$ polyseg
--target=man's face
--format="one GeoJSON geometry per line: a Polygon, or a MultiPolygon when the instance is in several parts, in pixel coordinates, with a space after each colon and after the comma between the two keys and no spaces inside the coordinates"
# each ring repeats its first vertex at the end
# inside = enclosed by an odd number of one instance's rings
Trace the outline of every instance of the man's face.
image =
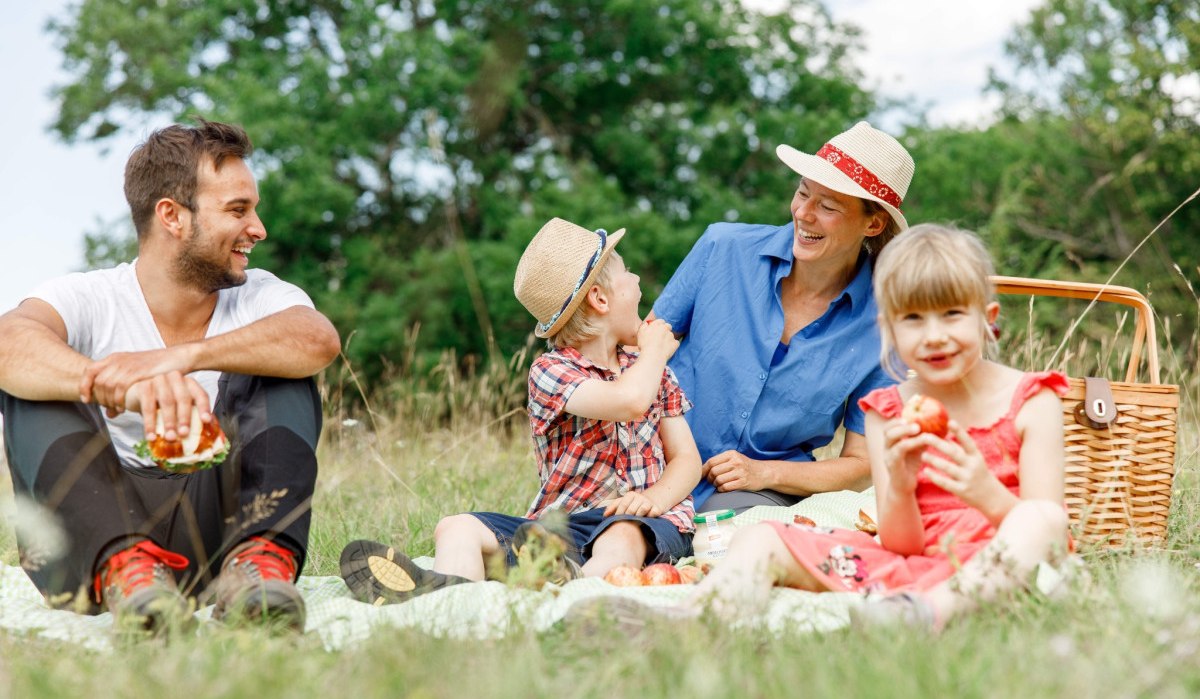
{"type": "Polygon", "coordinates": [[[178,279],[185,284],[209,293],[245,283],[249,254],[255,244],[266,237],[267,233],[255,210],[259,199],[255,180],[244,160],[227,157],[219,171],[214,169],[212,161],[206,158],[199,166],[195,210],[189,212],[190,230],[185,235],[183,246],[175,262],[175,269],[178,279]]]}

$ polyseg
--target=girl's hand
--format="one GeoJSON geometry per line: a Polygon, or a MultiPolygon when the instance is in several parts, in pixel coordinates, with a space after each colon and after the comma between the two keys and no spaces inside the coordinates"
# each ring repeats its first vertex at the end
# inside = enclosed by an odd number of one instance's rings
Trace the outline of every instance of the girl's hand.
{"type": "Polygon", "coordinates": [[[932,482],[976,509],[987,512],[997,497],[1002,497],[1009,492],[988,468],[986,462],[968,432],[955,421],[950,420],[950,433],[956,441],[950,441],[934,437],[934,450],[923,453],[923,461],[929,468],[929,477],[932,482]]]}
{"type": "Polygon", "coordinates": [[[923,453],[931,444],[932,435],[922,433],[917,425],[908,421],[897,418],[889,421],[884,425],[883,435],[884,439],[884,461],[888,471],[889,480],[888,485],[896,493],[913,493],[917,485],[917,475],[923,465],[922,460],[923,453]]]}

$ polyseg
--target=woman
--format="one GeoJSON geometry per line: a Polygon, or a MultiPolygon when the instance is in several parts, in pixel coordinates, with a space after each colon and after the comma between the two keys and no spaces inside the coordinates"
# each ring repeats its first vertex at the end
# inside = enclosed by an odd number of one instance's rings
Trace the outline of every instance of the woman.
{"type": "Polygon", "coordinates": [[[894,383],[879,367],[879,336],[871,278],[875,255],[908,224],[899,210],[915,169],[911,156],[894,138],[861,121],[811,155],[781,144],[775,152],[801,179],[791,203],[792,223],[782,226],[719,223],[709,227],[684,260],[655,304],[651,317],[667,320],[683,342],[670,364],[695,408],[686,414],[704,461],[704,478],[694,492],[698,510],[745,509],[757,505],[790,505],[812,493],[865,488],[870,482],[862,411],[856,401],[874,389],[894,383]],[[812,451],[829,443],[843,423],[846,435],[838,457],[815,462],[812,451]]]}

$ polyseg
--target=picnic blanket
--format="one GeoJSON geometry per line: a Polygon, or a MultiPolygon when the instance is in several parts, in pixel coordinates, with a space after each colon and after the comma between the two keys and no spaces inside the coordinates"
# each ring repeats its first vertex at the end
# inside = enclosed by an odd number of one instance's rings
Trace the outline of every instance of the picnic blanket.
{"type": "MultiPolygon", "coordinates": [[[[297,584],[307,603],[306,633],[318,635],[327,651],[341,649],[366,639],[378,628],[407,627],[440,637],[494,639],[518,632],[547,630],[557,623],[573,603],[588,597],[603,595],[625,595],[650,605],[665,606],[683,601],[693,588],[689,585],[619,588],[596,578],[574,580],[562,586],[551,585],[539,591],[514,588],[492,581],[452,586],[417,597],[402,604],[377,607],[354,600],[340,576],[302,576],[297,584]]],[[[113,640],[111,613],[89,616],[49,608],[21,568],[0,564],[0,628],[9,633],[77,644],[96,651],[111,651],[113,640]]],[[[854,593],[812,593],[776,588],[764,613],[739,620],[735,623],[775,634],[829,631],[846,625],[849,609],[862,598],[854,593]]],[[[738,526],[772,519],[791,522],[798,513],[822,526],[853,527],[860,509],[874,513],[874,491],[861,492],[846,491],[814,495],[791,507],[757,507],[734,518],[738,526]]],[[[208,622],[213,610],[209,605],[194,614],[200,623],[208,622]]],[[[418,565],[431,566],[432,558],[417,558],[418,565]]]]}

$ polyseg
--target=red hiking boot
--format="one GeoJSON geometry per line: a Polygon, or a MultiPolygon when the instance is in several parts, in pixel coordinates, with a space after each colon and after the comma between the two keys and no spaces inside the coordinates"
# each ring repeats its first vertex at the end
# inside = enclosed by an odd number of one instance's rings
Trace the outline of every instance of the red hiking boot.
{"type": "Polygon", "coordinates": [[[292,551],[262,537],[251,537],[235,548],[227,557],[214,587],[216,599],[213,615],[214,619],[261,621],[279,625],[303,632],[306,617],[304,600],[294,584],[297,574],[296,558],[292,551]]]}
{"type": "Polygon", "coordinates": [[[187,569],[188,560],[185,556],[165,550],[148,540],[143,540],[109,557],[95,574],[94,589],[97,603],[104,602],[114,617],[114,623],[119,629],[136,626],[155,635],[173,625],[181,626],[189,620],[190,609],[187,601],[179,591],[172,570],[187,569]]]}

